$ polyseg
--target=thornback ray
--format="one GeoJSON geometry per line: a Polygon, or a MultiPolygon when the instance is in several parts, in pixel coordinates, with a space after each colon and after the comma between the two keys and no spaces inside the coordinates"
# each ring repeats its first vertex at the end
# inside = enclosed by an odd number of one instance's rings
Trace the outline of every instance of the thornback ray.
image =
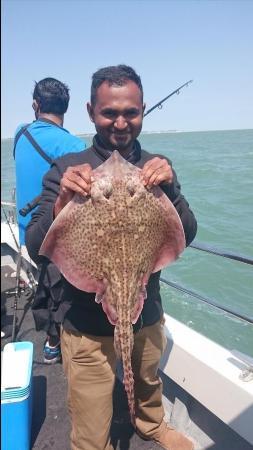
{"type": "Polygon", "coordinates": [[[132,423],[135,424],[134,389],[134,382],[131,364],[131,357],[133,346],[133,333],[132,324],[136,322],[142,310],[146,295],[146,288],[150,275],[176,260],[185,248],[185,237],[181,221],[175,208],[158,185],[148,189],[143,184],[140,174],[141,170],[127,161],[115,150],[109,158],[93,172],[93,179],[90,196],[86,198],[76,194],[57,216],[50,228],[41,246],[40,253],[51,260],[69,282],[80,290],[96,293],[96,301],[100,303],[108,319],[114,326],[114,345],[117,356],[122,359],[124,375],[123,381],[127,394],[132,423]]]}

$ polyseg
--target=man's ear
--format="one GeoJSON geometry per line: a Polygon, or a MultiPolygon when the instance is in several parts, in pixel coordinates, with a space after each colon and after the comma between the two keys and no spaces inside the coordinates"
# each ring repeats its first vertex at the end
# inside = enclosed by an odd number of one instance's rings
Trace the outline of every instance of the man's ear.
{"type": "Polygon", "coordinates": [[[143,116],[145,111],[146,108],[146,105],[147,104],[143,103],[143,116]]]}
{"type": "Polygon", "coordinates": [[[92,106],[88,101],[87,106],[87,111],[89,115],[91,121],[94,122],[94,111],[92,106]]]}
{"type": "Polygon", "coordinates": [[[38,112],[39,108],[39,106],[36,100],[34,98],[32,105],[32,107],[36,114],[38,112]]]}

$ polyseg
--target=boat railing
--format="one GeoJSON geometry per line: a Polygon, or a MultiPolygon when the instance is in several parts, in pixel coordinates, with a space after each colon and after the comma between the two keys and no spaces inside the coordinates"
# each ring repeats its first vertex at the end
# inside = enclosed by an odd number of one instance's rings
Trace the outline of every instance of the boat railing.
{"type": "Polygon", "coordinates": [[[191,248],[206,252],[212,254],[237,261],[241,262],[246,264],[253,265],[253,259],[240,255],[227,252],[210,247],[208,245],[194,241],[190,246],[191,248]]]}
{"type": "MultiPolygon", "coordinates": [[[[248,316],[243,314],[228,307],[219,304],[216,300],[205,297],[179,284],[172,282],[162,276],[160,278],[161,282],[172,288],[182,292],[192,297],[196,298],[200,301],[209,305],[217,309],[227,313],[239,319],[247,322],[253,325],[253,316],[248,316]]],[[[206,253],[233,260],[244,264],[253,265],[253,259],[237,254],[214,248],[209,246],[205,243],[201,243],[194,240],[189,247],[198,251],[201,251],[206,253]]],[[[12,225],[16,223],[16,206],[15,202],[1,201],[1,208],[4,212],[4,219],[12,225]]]]}
{"type": "Polygon", "coordinates": [[[239,319],[247,322],[253,324],[253,317],[245,315],[234,310],[230,308],[223,306],[219,304],[214,300],[203,296],[178,284],[173,282],[169,281],[163,277],[160,277],[160,281],[165,284],[171,287],[188,295],[196,298],[202,302],[229,314],[239,319]]]}
{"type": "MultiPolygon", "coordinates": [[[[241,313],[230,308],[219,304],[216,300],[205,297],[181,285],[168,280],[161,275],[160,281],[165,284],[192,297],[196,298],[200,301],[209,305],[217,309],[227,313],[239,319],[247,322],[253,324],[253,316],[249,316],[241,313]]],[[[221,257],[234,260],[240,263],[248,264],[249,265],[253,265],[253,259],[237,254],[232,253],[210,247],[206,243],[202,243],[195,241],[188,247],[201,251],[221,257]]]]}

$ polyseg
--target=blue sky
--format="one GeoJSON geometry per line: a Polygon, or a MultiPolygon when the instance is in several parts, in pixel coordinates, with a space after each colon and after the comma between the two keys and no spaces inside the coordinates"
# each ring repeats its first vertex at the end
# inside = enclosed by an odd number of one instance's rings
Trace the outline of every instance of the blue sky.
{"type": "Polygon", "coordinates": [[[194,79],[193,83],[165,103],[162,110],[156,110],[144,119],[143,131],[180,130],[186,131],[197,130],[234,129],[253,128],[253,1],[215,1],[123,0],[102,1],[90,0],[2,0],[2,137],[12,137],[17,125],[34,119],[31,106],[34,82],[49,76],[57,78],[69,85],[71,98],[64,124],[74,134],[93,133],[95,127],[90,123],[86,110],[86,103],[89,99],[91,76],[99,67],[123,63],[133,66],[141,76],[144,88],[144,96],[148,109],[187,80],[194,79]]]}

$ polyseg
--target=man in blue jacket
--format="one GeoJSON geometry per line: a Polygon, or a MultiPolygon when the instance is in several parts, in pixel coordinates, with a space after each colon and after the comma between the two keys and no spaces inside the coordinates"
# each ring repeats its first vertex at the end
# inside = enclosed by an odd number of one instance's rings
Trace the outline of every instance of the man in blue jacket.
{"type": "MultiPolygon", "coordinates": [[[[69,88],[63,83],[53,78],[47,78],[35,83],[32,106],[35,113],[35,121],[27,125],[20,125],[17,129],[15,134],[14,149],[14,155],[16,166],[16,194],[17,214],[19,230],[19,241],[21,246],[25,244],[25,233],[26,227],[31,219],[31,208],[29,208],[32,204],[36,206],[37,201],[42,190],[42,181],[44,174],[48,171],[53,160],[68,153],[72,153],[79,152],[85,149],[86,145],[83,140],[71,134],[63,127],[64,115],[68,109],[69,99],[69,88]]],[[[60,358],[60,349],[58,332],[51,318],[50,310],[48,308],[46,321],[40,320],[36,324],[38,329],[44,329],[48,334],[44,349],[44,362],[49,363],[57,362],[60,358]]],[[[50,297],[52,293],[45,288],[45,296],[50,297]]],[[[57,268],[49,266],[51,271],[56,272],[57,268]]],[[[37,304],[38,311],[40,311],[41,299],[37,304]]],[[[36,298],[35,300],[35,311],[36,309],[36,298]]],[[[36,321],[36,313],[34,312],[36,321]]]]}

